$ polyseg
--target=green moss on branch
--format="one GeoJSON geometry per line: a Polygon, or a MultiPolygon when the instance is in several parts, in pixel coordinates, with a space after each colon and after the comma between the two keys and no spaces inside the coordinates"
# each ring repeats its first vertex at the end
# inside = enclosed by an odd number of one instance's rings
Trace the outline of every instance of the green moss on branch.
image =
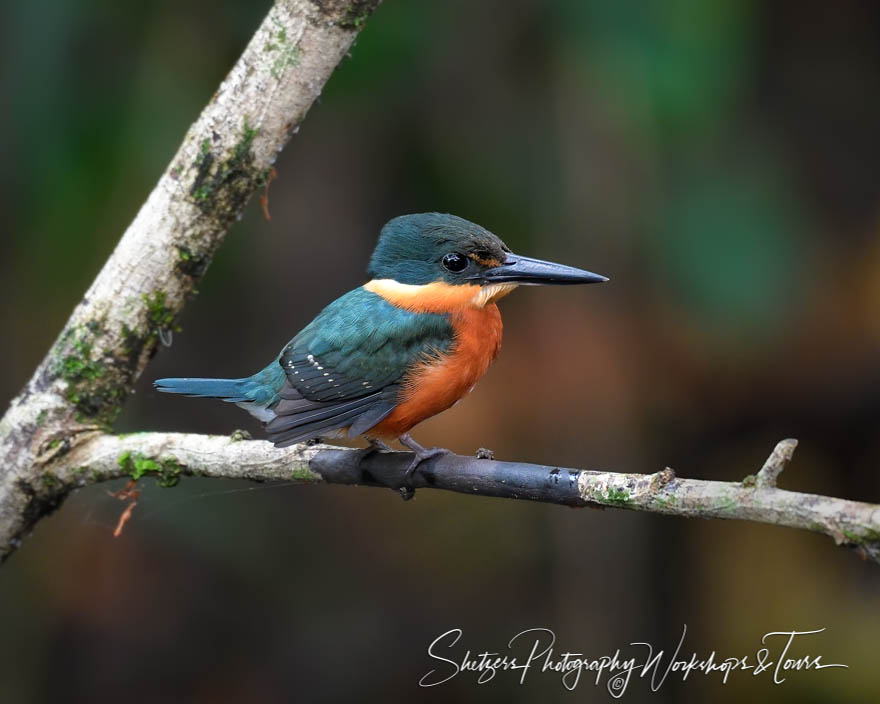
{"type": "Polygon", "coordinates": [[[198,157],[193,165],[196,175],[189,192],[193,201],[204,214],[219,218],[222,222],[226,222],[241,210],[247,200],[259,183],[263,171],[255,166],[255,158],[252,150],[254,140],[260,131],[250,125],[249,119],[245,116],[242,130],[236,142],[224,159],[223,153],[216,153],[208,138],[202,141],[198,157]]]}
{"type": "Polygon", "coordinates": [[[173,457],[153,458],[136,452],[126,451],[117,458],[117,463],[124,472],[136,481],[147,475],[152,475],[156,477],[158,485],[162,487],[172,487],[178,485],[181,473],[186,468],[173,457]]]}

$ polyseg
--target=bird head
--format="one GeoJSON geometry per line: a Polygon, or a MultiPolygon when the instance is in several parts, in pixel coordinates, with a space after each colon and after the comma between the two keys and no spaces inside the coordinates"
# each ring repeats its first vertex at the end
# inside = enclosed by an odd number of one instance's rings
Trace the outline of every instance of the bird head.
{"type": "Polygon", "coordinates": [[[448,295],[450,287],[455,287],[459,293],[468,293],[476,305],[483,305],[504,295],[520,285],[581,284],[607,281],[606,277],[585,270],[514,254],[500,238],[477,224],[451,214],[425,213],[395,217],[383,227],[367,271],[373,278],[373,289],[382,289],[387,299],[393,292],[396,298],[448,295]]]}

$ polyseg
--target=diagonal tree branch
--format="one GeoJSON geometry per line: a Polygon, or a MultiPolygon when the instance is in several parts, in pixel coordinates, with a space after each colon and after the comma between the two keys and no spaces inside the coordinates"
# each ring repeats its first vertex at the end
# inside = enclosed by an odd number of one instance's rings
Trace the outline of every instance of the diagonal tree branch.
{"type": "Polygon", "coordinates": [[[15,542],[40,516],[32,485],[42,457],[60,448],[71,448],[112,424],[131,387],[155,351],[158,342],[174,332],[175,319],[251,194],[268,179],[275,157],[294,132],[379,0],[277,0],[238,60],[196,122],[190,127],[178,152],[63,329],[53,347],[0,422],[0,558],[9,554],[15,542]]]}
{"type": "MultiPolygon", "coordinates": [[[[863,557],[880,562],[880,506],[859,502],[783,490],[748,477],[742,482],[722,482],[678,478],[670,468],[648,475],[563,468],[443,454],[423,463],[413,477],[412,487],[442,489],[468,494],[530,500],[574,506],[608,506],[676,516],[746,520],[813,531],[833,538],[837,544],[857,549],[863,557]]],[[[278,450],[266,441],[238,440],[234,437],[173,433],[140,433],[127,436],[99,435],[56,460],[50,474],[44,474],[45,490],[60,497],[72,489],[91,482],[127,477],[155,476],[161,485],[174,485],[182,474],[267,481],[323,482],[399,489],[413,455],[403,452],[377,453],[364,457],[364,451],[318,445],[300,445],[278,450]]],[[[796,441],[780,441],[770,458],[790,457],[796,441]]]]}
{"type": "MultiPolygon", "coordinates": [[[[379,0],[277,0],[233,69],[187,134],[177,154],[22,393],[12,402],[0,425],[0,561],[13,552],[29,529],[77,487],[116,478],[155,475],[163,486],[175,485],[181,475],[383,486],[398,490],[411,457],[408,453],[379,453],[364,457],[364,452],[318,445],[275,449],[269,442],[186,434],[144,433],[118,437],[107,433],[131,387],[162,340],[174,331],[175,319],[251,194],[269,178],[273,161],[299,123],[379,0]]],[[[669,469],[650,475],[590,471],[447,455],[424,462],[412,481],[415,488],[430,487],[478,495],[525,499],[576,506],[610,506],[678,516],[750,520],[820,532],[880,562],[880,506],[776,489],[776,480],[794,450],[795,440],[782,441],[757,475],[738,483],[680,479],[669,469]]]]}

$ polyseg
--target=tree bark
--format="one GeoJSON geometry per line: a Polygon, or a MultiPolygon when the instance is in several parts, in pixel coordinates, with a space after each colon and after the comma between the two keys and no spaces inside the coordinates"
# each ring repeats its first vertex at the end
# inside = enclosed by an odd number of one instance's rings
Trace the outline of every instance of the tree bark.
{"type": "MultiPolygon", "coordinates": [[[[411,489],[434,488],[475,495],[531,500],[573,506],[602,506],[651,512],[674,516],[746,520],[813,531],[833,538],[837,544],[856,547],[863,556],[880,562],[880,506],[865,503],[777,489],[776,478],[793,455],[795,440],[780,441],[762,470],[773,464],[775,477],[749,476],[739,483],[678,478],[670,468],[648,475],[619,473],[512,462],[445,454],[425,461],[411,479],[411,489]]],[[[413,457],[409,452],[372,452],[319,445],[299,445],[279,450],[266,441],[183,433],[139,433],[127,436],[98,435],[56,462],[47,489],[62,495],[76,487],[97,481],[154,476],[161,485],[175,485],[180,476],[190,475],[268,481],[319,482],[389,488],[410,495],[403,476],[413,457]]]]}
{"type": "Polygon", "coordinates": [[[276,0],[239,59],[190,130],[177,153],[21,394],[14,399],[0,423],[0,557],[6,557],[51,503],[34,480],[59,452],[71,449],[111,427],[124,400],[160,342],[175,330],[175,319],[250,196],[269,176],[274,160],[300,123],[379,0],[276,0]]]}

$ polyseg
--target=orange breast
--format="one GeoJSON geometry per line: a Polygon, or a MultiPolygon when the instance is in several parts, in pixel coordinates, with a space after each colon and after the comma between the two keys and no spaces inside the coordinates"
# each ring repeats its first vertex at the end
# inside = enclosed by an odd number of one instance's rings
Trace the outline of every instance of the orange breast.
{"type": "Polygon", "coordinates": [[[467,308],[449,314],[456,335],[448,353],[440,359],[422,363],[414,367],[405,380],[402,401],[389,416],[368,432],[368,436],[387,438],[397,438],[422,421],[447,409],[469,392],[474,385],[486,372],[500,350],[502,335],[502,321],[497,305],[491,303],[482,308],[467,308]]]}

